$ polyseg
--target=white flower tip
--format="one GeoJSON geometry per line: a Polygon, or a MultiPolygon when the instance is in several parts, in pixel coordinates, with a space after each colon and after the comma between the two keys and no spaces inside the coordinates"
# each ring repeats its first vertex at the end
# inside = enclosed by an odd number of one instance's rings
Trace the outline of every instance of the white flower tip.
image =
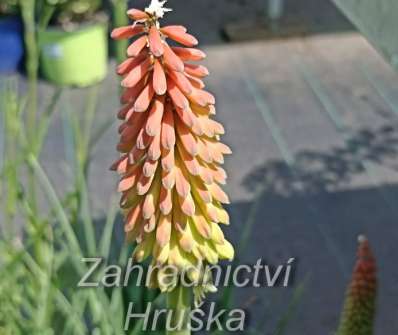
{"type": "Polygon", "coordinates": [[[166,12],[171,12],[172,10],[171,8],[167,8],[163,7],[167,1],[168,0],[162,0],[164,1],[158,0],[152,0],[150,5],[148,6],[150,7],[145,8],[145,12],[158,18],[163,18],[166,12]]]}
{"type": "Polygon", "coordinates": [[[363,243],[367,241],[367,237],[365,235],[362,235],[358,236],[358,241],[359,243],[363,243]]]}

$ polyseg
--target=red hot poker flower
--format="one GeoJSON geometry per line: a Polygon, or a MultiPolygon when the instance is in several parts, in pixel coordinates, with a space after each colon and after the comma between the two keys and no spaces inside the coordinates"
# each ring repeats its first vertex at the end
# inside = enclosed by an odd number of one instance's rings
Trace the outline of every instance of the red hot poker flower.
{"type": "MultiPolygon", "coordinates": [[[[118,66],[117,73],[122,76],[123,92],[121,98],[122,107],[117,115],[123,122],[119,128],[120,141],[117,147],[122,157],[112,166],[121,176],[119,190],[122,194],[120,204],[125,214],[125,231],[128,240],[138,242],[134,255],[138,262],[152,256],[154,264],[161,266],[154,277],[154,285],[165,291],[171,291],[177,283],[163,283],[167,265],[175,266],[181,271],[187,270],[192,281],[210,277],[202,269],[205,264],[215,264],[221,259],[232,259],[234,255],[233,247],[225,238],[218,224],[229,224],[229,217],[222,204],[229,203],[229,199],[221,187],[226,181],[226,173],[220,166],[224,161],[224,155],[232,153],[230,149],[219,141],[224,132],[223,126],[211,118],[215,113],[215,97],[206,91],[203,80],[209,73],[205,67],[194,63],[206,57],[205,53],[196,48],[198,40],[188,33],[185,27],[177,25],[160,27],[158,19],[167,9],[163,8],[163,2],[155,1],[144,11],[132,8],[127,14],[136,22],[132,25],[115,29],[111,34],[114,39],[134,39],[127,51],[128,58],[118,66]],[[173,41],[182,46],[172,46],[168,41],[173,41]]],[[[205,291],[214,289],[209,280],[198,290],[199,296],[205,291]]]]}
{"type": "Polygon", "coordinates": [[[362,236],[359,238],[358,259],[353,274],[351,283],[348,290],[340,325],[337,335],[373,335],[373,324],[375,313],[375,306],[377,289],[376,262],[372,252],[368,240],[362,236]]]}

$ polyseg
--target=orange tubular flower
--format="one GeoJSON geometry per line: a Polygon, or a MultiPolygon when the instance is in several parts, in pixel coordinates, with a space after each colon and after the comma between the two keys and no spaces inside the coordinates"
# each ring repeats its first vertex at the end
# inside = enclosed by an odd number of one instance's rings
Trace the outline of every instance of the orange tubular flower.
{"type": "Polygon", "coordinates": [[[123,77],[121,102],[123,106],[117,115],[123,122],[119,129],[121,138],[117,148],[122,157],[111,167],[122,176],[118,188],[122,195],[120,204],[125,214],[125,230],[128,241],[137,241],[134,258],[140,262],[151,256],[158,269],[154,275],[154,285],[164,291],[171,291],[178,283],[163,282],[168,266],[174,266],[181,272],[186,271],[191,281],[205,278],[202,286],[195,289],[198,295],[214,290],[208,274],[203,269],[206,264],[216,264],[221,259],[233,260],[234,254],[233,246],[225,239],[219,224],[229,224],[229,216],[221,204],[230,202],[220,186],[226,182],[226,173],[220,166],[224,161],[224,155],[232,153],[230,149],[219,141],[220,135],[224,134],[223,126],[210,118],[215,114],[215,97],[204,89],[205,85],[202,79],[209,74],[206,67],[192,63],[204,59],[206,53],[194,48],[199,42],[182,26],[176,25],[160,28],[159,20],[168,9],[162,7],[164,3],[154,0],[149,8],[144,11],[132,8],[127,14],[135,23],[130,26],[117,28],[111,33],[114,39],[135,39],[127,49],[128,58],[118,66],[117,73],[123,77]],[[171,46],[167,40],[176,42],[184,47],[171,46]]]}

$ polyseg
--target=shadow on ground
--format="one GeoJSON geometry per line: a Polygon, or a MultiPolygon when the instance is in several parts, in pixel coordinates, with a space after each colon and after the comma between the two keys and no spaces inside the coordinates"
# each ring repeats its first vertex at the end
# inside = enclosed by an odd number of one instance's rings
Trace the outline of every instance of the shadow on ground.
{"type": "Polygon", "coordinates": [[[354,134],[347,142],[347,146],[333,147],[327,152],[305,150],[296,154],[293,168],[284,161],[270,161],[252,171],[244,180],[244,185],[248,190],[253,191],[260,185],[269,193],[274,193],[283,196],[290,196],[298,192],[313,193],[323,191],[333,191],[348,184],[354,176],[366,172],[363,162],[381,164],[398,171],[398,164],[395,160],[398,154],[398,128],[391,125],[381,127],[375,130],[371,129],[363,129],[354,134]]]}
{"type": "Polygon", "coordinates": [[[295,257],[297,273],[292,287],[288,289],[241,289],[239,295],[241,303],[254,302],[252,324],[258,323],[266,317],[266,330],[274,328],[278,317],[284,314],[297,286],[309,278],[305,293],[298,306],[298,312],[291,322],[287,334],[311,334],[332,333],[336,327],[344,295],[355,257],[357,235],[366,234],[372,243],[379,265],[380,288],[379,293],[379,309],[376,332],[382,334],[398,330],[398,322],[394,320],[393,311],[398,308],[397,290],[398,271],[395,265],[394,255],[397,251],[396,243],[398,236],[396,225],[398,214],[396,203],[398,198],[398,185],[378,184],[352,188],[347,187],[358,174],[369,173],[370,164],[381,165],[385,168],[397,170],[398,140],[397,127],[392,125],[374,129],[362,129],[352,135],[346,146],[331,148],[329,152],[303,151],[296,154],[294,167],[281,160],[267,161],[247,176],[243,184],[249,190],[259,192],[255,202],[234,203],[229,209],[233,220],[231,228],[236,242],[246,224],[253,223],[253,228],[245,261],[253,264],[260,256],[272,265],[286,264],[288,258],[295,257]]]}

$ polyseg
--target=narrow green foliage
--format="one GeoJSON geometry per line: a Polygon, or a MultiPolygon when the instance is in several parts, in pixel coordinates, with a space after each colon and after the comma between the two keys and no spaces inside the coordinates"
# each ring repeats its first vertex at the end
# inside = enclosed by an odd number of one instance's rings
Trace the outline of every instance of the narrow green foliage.
{"type": "Polygon", "coordinates": [[[20,116],[18,102],[17,104],[16,84],[13,79],[4,80],[1,90],[1,104],[0,108],[2,111],[3,127],[1,136],[3,144],[1,162],[2,162],[1,171],[0,198],[4,206],[3,209],[6,219],[7,227],[2,227],[7,237],[12,233],[14,218],[17,210],[18,192],[18,172],[20,169],[20,159],[15,142],[14,135],[20,131],[20,116]]]}

